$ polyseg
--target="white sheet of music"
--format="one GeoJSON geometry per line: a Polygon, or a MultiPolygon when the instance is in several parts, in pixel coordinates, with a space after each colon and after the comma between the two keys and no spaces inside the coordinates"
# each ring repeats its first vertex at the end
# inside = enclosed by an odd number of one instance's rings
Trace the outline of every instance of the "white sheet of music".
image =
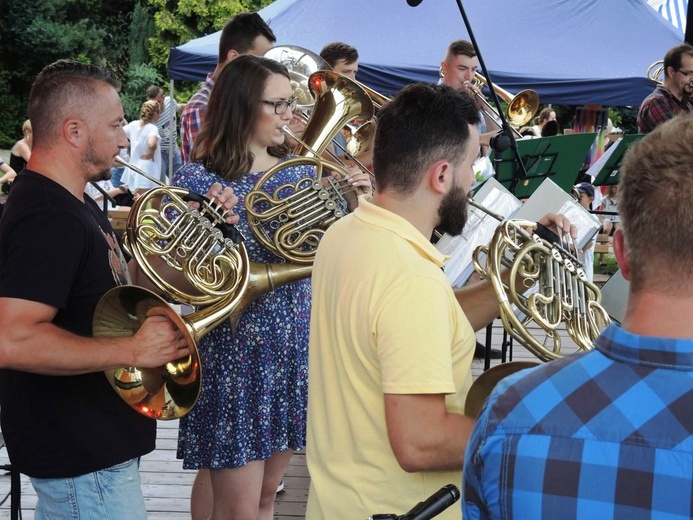
{"type": "MultiPolygon", "coordinates": [[[[465,284],[474,271],[472,260],[473,253],[477,246],[488,244],[495,230],[499,224],[498,220],[476,208],[470,207],[468,221],[461,235],[453,237],[445,233],[436,245],[439,251],[450,256],[445,265],[445,273],[453,287],[459,287],[465,284]]],[[[506,218],[510,217],[521,205],[520,201],[494,178],[490,178],[473,197],[474,200],[491,211],[506,218]]]]}

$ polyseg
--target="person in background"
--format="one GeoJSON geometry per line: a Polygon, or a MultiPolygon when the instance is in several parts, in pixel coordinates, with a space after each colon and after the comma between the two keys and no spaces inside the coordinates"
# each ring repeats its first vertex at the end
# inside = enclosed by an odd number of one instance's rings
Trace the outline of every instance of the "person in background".
{"type": "Polygon", "coordinates": [[[614,233],[613,248],[623,276],[630,282],[627,307],[621,324],[611,323],[596,340],[593,350],[573,354],[505,378],[494,389],[476,423],[465,458],[463,514],[465,519],[594,519],[611,518],[688,519],[693,511],[693,428],[690,411],[693,406],[693,230],[693,184],[690,177],[693,170],[693,117],[679,116],[660,125],[627,151],[622,164],[619,207],[624,228],[614,233]]]}
{"type": "Polygon", "coordinates": [[[181,153],[177,141],[177,114],[181,112],[185,106],[184,104],[179,104],[169,96],[164,97],[163,90],[157,86],[152,86],[147,89],[147,99],[156,101],[159,104],[160,112],[159,118],[156,125],[159,131],[162,164],[160,181],[168,185],[168,180],[182,165],[181,153]],[[172,158],[172,170],[169,172],[170,155],[172,158]]]}
{"type": "MultiPolygon", "coordinates": [[[[9,167],[16,173],[21,172],[26,166],[31,156],[32,142],[32,126],[30,120],[28,119],[24,121],[22,127],[23,137],[12,146],[10,153],[10,160],[9,167]]],[[[11,188],[13,180],[6,179],[2,186],[2,192],[7,194],[11,188]]]]}
{"type": "MultiPolygon", "coordinates": [[[[540,111],[540,112],[535,118],[535,124],[531,127],[533,132],[535,136],[539,137],[544,136],[542,132],[545,124],[551,121],[556,121],[556,114],[553,108],[549,107],[546,107],[540,111]]],[[[557,125],[556,123],[556,128],[558,128],[557,125]]]]}
{"type": "Polygon", "coordinates": [[[681,113],[690,114],[693,110],[693,56],[693,46],[685,43],[671,48],[666,54],[663,61],[664,77],[662,84],[657,86],[653,92],[643,100],[638,113],[637,122],[639,132],[644,134],[652,131],[657,126],[681,113]]]}
{"type": "Polygon", "coordinates": [[[4,184],[11,184],[14,180],[17,174],[14,169],[9,166],[1,157],[0,160],[0,171],[2,174],[0,177],[0,184],[2,187],[3,193],[6,193],[10,190],[5,191],[4,184]]]}
{"type": "Polygon", "coordinates": [[[334,71],[346,76],[355,81],[358,68],[359,53],[356,48],[345,43],[341,42],[333,42],[324,46],[320,52],[320,56],[331,66],[334,71]]]}
{"type": "MultiPolygon", "coordinates": [[[[358,70],[358,65],[359,55],[356,48],[343,42],[333,42],[324,46],[320,52],[320,56],[331,66],[333,70],[355,81],[358,70]]],[[[338,144],[333,146],[332,151],[349,167],[353,166],[357,163],[345,155],[349,136],[344,129],[335,135],[333,141],[338,144]]],[[[372,167],[372,142],[356,159],[367,168],[372,167]]],[[[326,159],[331,160],[327,155],[326,159]]]]}
{"type": "Polygon", "coordinates": [[[225,66],[240,55],[247,54],[262,56],[275,44],[276,38],[273,32],[257,13],[239,13],[227,21],[222,30],[219,42],[219,52],[218,61],[214,73],[208,74],[205,82],[199,91],[190,98],[181,116],[181,151],[183,163],[190,162],[193,143],[196,136],[202,126],[210,93],[214,85],[215,78],[225,66]]]}
{"type": "MultiPolygon", "coordinates": [[[[591,282],[593,281],[594,267],[594,259],[596,240],[596,235],[585,247],[583,250],[578,253],[578,259],[582,264],[587,279],[591,282]]],[[[577,184],[574,189],[578,196],[578,203],[588,211],[593,210],[592,206],[595,196],[595,188],[592,184],[585,182],[577,184]]]]}
{"type": "Polygon", "coordinates": [[[471,42],[464,40],[457,40],[450,43],[447,49],[444,59],[440,65],[440,83],[450,86],[456,89],[462,89],[470,91],[479,105],[481,118],[478,127],[483,154],[487,155],[490,138],[502,128],[489,116],[488,111],[482,108],[483,102],[473,93],[472,86],[479,64],[476,51],[471,42]]]}
{"type": "MultiPolygon", "coordinates": [[[[95,307],[105,293],[116,285],[145,282],[134,261],[127,264],[118,238],[98,205],[84,195],[86,183],[109,178],[113,156],[128,143],[120,123],[124,115],[118,92],[120,85],[113,73],[82,63],[60,60],[45,67],[36,78],[29,95],[29,116],[34,121],[32,152],[27,168],[17,177],[0,220],[0,362],[0,423],[13,469],[29,476],[38,498],[35,509],[35,518],[69,519],[76,518],[115,520],[124,518],[146,520],[147,514],[140,484],[139,458],[155,448],[156,422],[136,412],[115,393],[102,371],[122,366],[157,367],[188,354],[187,340],[165,316],[150,316],[132,337],[93,338],[92,327],[95,307]]],[[[230,210],[238,200],[218,184],[208,193],[230,210]]]]}
{"type": "MultiPolygon", "coordinates": [[[[156,124],[159,118],[159,105],[156,101],[150,100],[143,103],[140,113],[140,119],[129,123],[124,127],[124,131],[130,142],[130,164],[142,170],[155,179],[159,179],[161,172],[161,159],[160,138],[156,124]]],[[[130,168],[126,168],[121,178],[121,182],[129,187],[136,198],[149,189],[156,187],[156,183],[130,168]]]]}

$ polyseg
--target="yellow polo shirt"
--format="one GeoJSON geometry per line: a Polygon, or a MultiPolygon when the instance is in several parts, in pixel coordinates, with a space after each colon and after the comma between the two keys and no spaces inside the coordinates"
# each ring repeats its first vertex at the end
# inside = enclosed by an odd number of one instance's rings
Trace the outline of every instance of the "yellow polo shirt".
{"type": "MultiPolygon", "coordinates": [[[[366,518],[373,513],[403,513],[448,483],[460,485],[463,471],[406,473],[398,464],[388,440],[383,394],[445,394],[448,411],[463,414],[464,400],[472,381],[470,368],[475,344],[474,332],[455,298],[442,268],[445,257],[408,221],[362,198],[358,210],[331,226],[319,245],[312,278],[313,292],[309,357],[309,381],[307,463],[311,479],[306,519],[366,518]]],[[[461,518],[460,507],[456,503],[439,518],[461,518]]]]}

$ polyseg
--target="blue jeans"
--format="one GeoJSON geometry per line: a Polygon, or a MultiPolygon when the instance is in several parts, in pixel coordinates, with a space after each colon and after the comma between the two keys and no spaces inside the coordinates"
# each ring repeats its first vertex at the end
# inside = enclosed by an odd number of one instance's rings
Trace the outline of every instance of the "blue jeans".
{"type": "Polygon", "coordinates": [[[111,183],[114,188],[116,188],[122,185],[121,179],[124,172],[125,167],[111,167],[111,183]]]}
{"type": "MultiPolygon", "coordinates": [[[[169,168],[169,151],[167,148],[166,150],[162,148],[161,153],[162,165],[161,176],[160,180],[165,183],[171,180],[168,176],[169,168]]],[[[178,146],[174,146],[173,153],[173,167],[171,176],[172,178],[172,174],[182,167],[182,159],[180,150],[178,146]]]]}
{"type": "Polygon", "coordinates": [[[147,520],[147,513],[140,483],[139,460],[135,458],[103,470],[71,478],[39,479],[31,477],[31,482],[37,494],[38,499],[35,510],[35,520],[120,520],[126,518],[130,520],[147,520]]]}

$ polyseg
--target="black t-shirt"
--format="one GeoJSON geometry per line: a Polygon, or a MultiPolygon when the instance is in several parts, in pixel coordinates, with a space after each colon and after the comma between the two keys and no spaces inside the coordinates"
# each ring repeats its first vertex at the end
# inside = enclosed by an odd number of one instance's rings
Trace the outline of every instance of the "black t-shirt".
{"type": "MultiPolygon", "coordinates": [[[[59,309],[52,323],[80,336],[91,336],[94,309],[101,296],[112,287],[128,282],[127,267],[117,239],[108,221],[95,203],[85,195],[85,202],[80,201],[60,185],[42,175],[26,170],[16,179],[0,223],[0,297],[10,297],[44,303],[59,309]]],[[[155,446],[156,422],[134,411],[113,390],[102,372],[71,376],[47,376],[6,369],[0,371],[0,422],[12,464],[22,473],[39,478],[64,478],[96,471],[152,451],[155,446]]]]}

